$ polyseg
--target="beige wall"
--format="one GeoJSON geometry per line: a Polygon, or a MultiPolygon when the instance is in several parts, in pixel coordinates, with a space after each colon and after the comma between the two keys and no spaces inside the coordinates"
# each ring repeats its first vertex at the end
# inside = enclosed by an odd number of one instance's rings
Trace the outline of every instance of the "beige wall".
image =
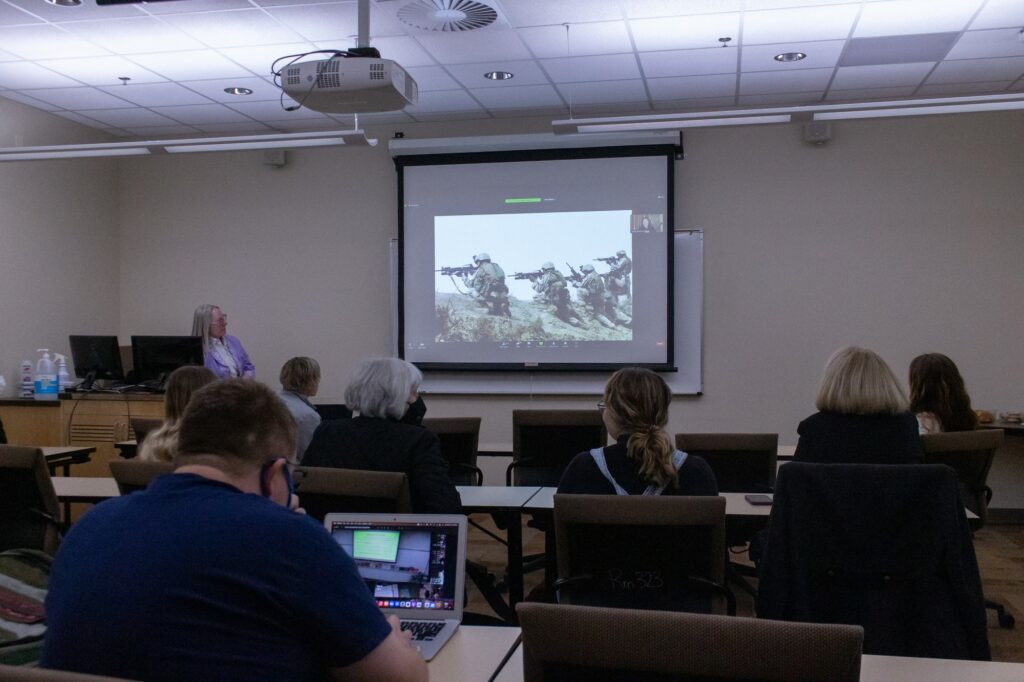
{"type": "MultiPolygon", "coordinates": [[[[117,334],[119,316],[117,190],[116,162],[112,160],[49,160],[0,164],[0,372],[8,383],[8,395],[13,395],[20,377],[20,361],[37,359],[36,349],[42,347],[68,354],[68,334],[117,334]]],[[[101,133],[0,97],[0,146],[96,142],[105,139],[101,133]]]]}
{"type": "MultiPolygon", "coordinates": [[[[1024,300],[1022,228],[1024,224],[1024,117],[1014,113],[837,123],[834,141],[821,149],[802,144],[797,126],[697,130],[686,134],[687,159],[677,166],[677,227],[705,229],[705,395],[676,401],[670,430],[778,430],[783,443],[795,443],[795,425],[810,412],[819,371],[830,351],[845,343],[862,343],[882,352],[900,376],[915,353],[933,350],[949,353],[962,368],[977,405],[1024,410],[1024,361],[1020,356],[1024,322],[1016,310],[1024,300]]],[[[257,365],[257,376],[273,384],[282,361],[295,354],[317,356],[324,370],[322,401],[342,395],[345,375],[362,356],[389,352],[387,240],[396,235],[396,175],[384,145],[375,149],[326,149],[289,151],[290,164],[280,171],[263,165],[261,152],[133,159],[120,162],[120,333],[187,333],[195,304],[217,302],[228,312],[230,331],[242,339],[257,365]]],[[[517,407],[591,406],[597,398],[433,397],[429,400],[432,416],[475,414],[483,417],[482,446],[493,449],[511,444],[510,411],[517,407]]],[[[545,121],[405,126],[407,136],[544,131],[545,121]]]]}

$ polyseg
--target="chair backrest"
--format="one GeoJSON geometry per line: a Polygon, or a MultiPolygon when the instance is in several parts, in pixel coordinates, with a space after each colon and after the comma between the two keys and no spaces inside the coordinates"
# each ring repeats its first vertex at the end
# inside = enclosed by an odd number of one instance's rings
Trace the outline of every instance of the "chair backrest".
{"type": "Polygon", "coordinates": [[[715,475],[720,492],[770,492],[774,487],[777,465],[778,434],[738,433],[677,433],[675,437],[676,448],[695,456],[699,456],[707,462],[715,475]]]}
{"type": "Polygon", "coordinates": [[[55,552],[59,543],[59,507],[43,451],[38,448],[0,445],[0,551],[18,548],[41,550],[51,554],[55,552]]]}
{"type": "Polygon", "coordinates": [[[559,579],[568,582],[571,589],[560,591],[560,602],[566,603],[681,611],[724,612],[724,603],[705,585],[694,585],[694,579],[723,585],[725,581],[725,498],[719,497],[580,495],[556,495],[553,500],[559,579]],[[572,584],[584,576],[590,576],[583,583],[572,584]]]}
{"type": "Polygon", "coordinates": [[[324,403],[312,405],[318,413],[322,420],[326,420],[347,419],[352,417],[352,411],[344,404],[329,404],[324,403]]]}
{"type": "Polygon", "coordinates": [[[506,484],[550,486],[557,485],[565,469],[576,454],[597,447],[604,447],[607,443],[608,436],[600,412],[596,410],[513,410],[513,460],[508,470],[506,484]]]}
{"type": "Polygon", "coordinates": [[[964,504],[979,517],[980,526],[988,522],[988,497],[991,493],[987,486],[987,479],[996,452],[1004,438],[1004,431],[1000,429],[982,429],[982,430],[928,434],[922,436],[925,463],[948,465],[956,471],[961,488],[964,504]]]}
{"type": "Polygon", "coordinates": [[[299,466],[295,469],[295,491],[299,496],[301,505],[310,517],[322,522],[326,514],[338,512],[361,513],[411,513],[412,509],[408,478],[404,472],[381,472],[347,469],[299,466]]]}
{"type": "Polygon", "coordinates": [[[858,624],[865,628],[864,652],[871,654],[988,660],[990,654],[981,584],[971,535],[954,471],[943,465],[818,464],[793,462],[779,469],[767,543],[760,565],[758,615],[781,620],[858,624]]]}
{"type": "Polygon", "coordinates": [[[455,485],[482,485],[482,472],[478,474],[477,462],[481,417],[461,417],[459,418],[423,418],[422,425],[437,435],[440,442],[441,453],[449,465],[449,476],[455,485]]]}
{"type": "Polygon", "coordinates": [[[116,678],[105,676],[95,676],[74,672],[70,672],[15,665],[0,665],[0,680],[7,682],[126,682],[126,678],[116,678]]]}
{"type": "Polygon", "coordinates": [[[522,602],[516,608],[522,630],[524,682],[601,682],[612,680],[709,682],[713,680],[744,680],[748,682],[794,682],[812,680],[855,682],[859,679],[863,630],[857,626],[782,622],[761,619],[522,602]]]}
{"type": "Polygon", "coordinates": [[[158,461],[143,461],[136,459],[123,460],[119,459],[109,461],[111,473],[117,484],[119,491],[123,495],[145,489],[153,479],[159,476],[173,472],[174,468],[173,463],[158,461]]]}
{"type": "Polygon", "coordinates": [[[140,446],[150,432],[158,428],[164,423],[163,419],[133,417],[129,420],[136,442],[136,444],[140,446]]]}

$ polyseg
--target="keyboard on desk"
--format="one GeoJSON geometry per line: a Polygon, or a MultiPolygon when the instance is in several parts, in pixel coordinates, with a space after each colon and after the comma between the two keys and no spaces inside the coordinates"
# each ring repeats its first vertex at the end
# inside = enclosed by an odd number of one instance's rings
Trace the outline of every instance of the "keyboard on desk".
{"type": "Polygon", "coordinates": [[[401,621],[401,631],[410,631],[412,634],[412,640],[425,641],[433,640],[445,625],[445,621],[401,621]]]}

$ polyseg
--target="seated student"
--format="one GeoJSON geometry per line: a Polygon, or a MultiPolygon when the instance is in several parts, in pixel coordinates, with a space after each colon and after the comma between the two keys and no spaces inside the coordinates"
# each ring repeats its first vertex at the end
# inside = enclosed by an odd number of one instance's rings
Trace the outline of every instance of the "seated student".
{"type": "Polygon", "coordinates": [[[441,455],[439,437],[423,427],[402,422],[409,410],[417,401],[422,375],[414,365],[396,358],[366,360],[356,368],[345,391],[346,405],[357,414],[353,419],[324,421],[317,429],[303,459],[304,466],[402,472],[408,475],[414,512],[422,513],[461,513],[461,499],[448,474],[448,465],[441,455]]]}
{"type": "Polygon", "coordinates": [[[290,461],[281,455],[293,452],[296,426],[274,391],[253,381],[233,379],[208,385],[194,395],[181,421],[175,473],[156,479],[146,491],[100,503],[73,525],[54,560],[45,607],[48,625],[41,661],[42,667],[138,680],[387,680],[426,681],[426,665],[399,628],[397,619],[385,620],[348,555],[316,522],[295,510],[298,501],[291,493],[290,461]]]}
{"type": "Polygon", "coordinates": [[[676,450],[664,428],[667,423],[671,392],[664,380],[651,370],[640,368],[624,368],[615,372],[606,384],[603,402],[598,404],[609,435],[617,441],[614,445],[579,453],[570,463],[562,477],[557,492],[573,494],[718,495],[717,484],[709,465],[699,457],[687,455],[676,450]]]}
{"type": "Polygon", "coordinates": [[[200,388],[216,380],[216,376],[208,368],[196,366],[184,366],[173,371],[168,378],[164,400],[165,419],[164,423],[147,435],[139,445],[138,459],[146,461],[155,461],[172,462],[176,450],[181,417],[193,393],[200,388]]]}
{"type": "Polygon", "coordinates": [[[320,367],[316,360],[308,357],[294,357],[287,361],[281,369],[279,380],[282,386],[280,396],[297,424],[296,455],[300,463],[314,433],[321,422],[321,417],[308,399],[317,394],[321,378],[320,367]]]}
{"type": "Polygon", "coordinates": [[[910,394],[910,409],[916,415],[920,434],[937,433],[948,431],[967,431],[977,429],[978,422],[962,378],[957,367],[949,357],[938,353],[929,353],[914,358],[909,368],[910,394]]]}
{"type": "Polygon", "coordinates": [[[894,374],[882,358],[870,350],[851,346],[837,350],[827,362],[816,401],[819,412],[802,421],[798,427],[799,440],[794,455],[796,461],[831,463],[907,464],[922,462],[923,454],[916,418],[908,410],[907,399],[894,374]]]}

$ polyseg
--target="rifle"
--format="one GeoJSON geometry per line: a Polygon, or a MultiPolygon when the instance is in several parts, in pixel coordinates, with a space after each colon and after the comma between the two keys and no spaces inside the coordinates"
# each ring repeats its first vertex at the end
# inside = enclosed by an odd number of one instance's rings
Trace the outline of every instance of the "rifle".
{"type": "Polygon", "coordinates": [[[573,282],[574,286],[578,286],[582,282],[584,278],[582,274],[577,271],[572,265],[566,262],[571,274],[567,279],[573,282]]]}
{"type": "Polygon", "coordinates": [[[605,263],[610,266],[616,261],[619,260],[615,257],[600,257],[592,259],[596,261],[601,261],[605,263]]]}
{"type": "Polygon", "coordinates": [[[477,267],[473,265],[468,264],[461,266],[444,266],[440,269],[434,271],[446,276],[460,276],[460,277],[472,274],[477,270],[477,267]]]}
{"type": "Polygon", "coordinates": [[[515,280],[524,280],[528,279],[532,281],[541,277],[544,273],[540,270],[529,272],[516,272],[513,276],[515,280]]]}

